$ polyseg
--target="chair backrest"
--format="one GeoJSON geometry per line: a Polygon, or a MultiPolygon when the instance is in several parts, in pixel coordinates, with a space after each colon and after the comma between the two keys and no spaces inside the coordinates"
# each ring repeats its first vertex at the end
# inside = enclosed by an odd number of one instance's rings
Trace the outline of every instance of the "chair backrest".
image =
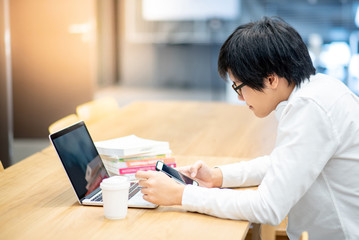
{"type": "Polygon", "coordinates": [[[79,119],[77,115],[75,114],[71,114],[67,116],[58,120],[50,125],[48,129],[50,134],[58,131],[62,129],[79,121],[79,119]]]}
{"type": "Polygon", "coordinates": [[[2,163],[0,159],[0,172],[3,172],[4,170],[3,164],[2,163]]]}
{"type": "Polygon", "coordinates": [[[80,105],[76,108],[76,112],[79,118],[87,123],[90,123],[98,121],[102,117],[111,113],[119,108],[119,106],[115,98],[100,98],[80,105]]]}
{"type": "Polygon", "coordinates": [[[306,232],[303,232],[300,238],[300,240],[308,240],[309,239],[308,232],[304,231],[306,232]]]}

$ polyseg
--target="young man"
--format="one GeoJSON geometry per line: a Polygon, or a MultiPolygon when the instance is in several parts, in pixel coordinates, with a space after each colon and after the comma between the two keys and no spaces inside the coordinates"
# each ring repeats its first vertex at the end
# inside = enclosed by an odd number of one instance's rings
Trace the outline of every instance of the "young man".
{"type": "Polygon", "coordinates": [[[140,182],[146,200],[162,205],[181,205],[186,209],[225,218],[247,220],[258,223],[277,225],[288,215],[287,233],[290,239],[298,239],[303,231],[308,231],[311,239],[359,239],[359,99],[342,82],[322,74],[316,74],[306,47],[300,35],[289,25],[280,19],[265,17],[259,21],[239,26],[229,37],[221,48],[218,63],[219,74],[224,78],[229,77],[240,100],[244,101],[257,117],[264,117],[275,110],[278,123],[276,146],[270,155],[257,158],[250,161],[210,168],[203,162],[196,162],[193,166],[183,167],[181,171],[199,182],[201,187],[191,186],[182,186],[171,181],[166,175],[158,172],[138,172],[136,177],[143,178],[140,182]],[[259,185],[257,190],[238,191],[219,188],[255,185],[259,185]]]}

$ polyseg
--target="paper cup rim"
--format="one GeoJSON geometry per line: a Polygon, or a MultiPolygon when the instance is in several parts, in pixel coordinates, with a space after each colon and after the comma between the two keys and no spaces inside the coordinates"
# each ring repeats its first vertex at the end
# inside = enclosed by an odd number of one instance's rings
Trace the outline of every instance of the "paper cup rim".
{"type": "Polygon", "coordinates": [[[130,185],[130,183],[126,177],[122,176],[114,176],[112,177],[103,179],[100,185],[101,189],[104,190],[115,190],[128,189],[130,185]]]}

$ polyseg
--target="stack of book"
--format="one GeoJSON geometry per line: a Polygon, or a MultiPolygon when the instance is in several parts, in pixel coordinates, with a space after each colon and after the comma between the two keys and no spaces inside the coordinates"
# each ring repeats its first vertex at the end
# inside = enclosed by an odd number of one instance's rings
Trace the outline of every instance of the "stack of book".
{"type": "Polygon", "coordinates": [[[127,176],[131,179],[134,178],[135,173],[139,170],[155,170],[156,161],[162,161],[172,167],[176,167],[175,159],[171,157],[172,151],[170,150],[169,143],[165,141],[159,141],[141,138],[134,135],[97,142],[95,142],[96,147],[103,161],[106,168],[110,175],[123,175],[127,176]]]}

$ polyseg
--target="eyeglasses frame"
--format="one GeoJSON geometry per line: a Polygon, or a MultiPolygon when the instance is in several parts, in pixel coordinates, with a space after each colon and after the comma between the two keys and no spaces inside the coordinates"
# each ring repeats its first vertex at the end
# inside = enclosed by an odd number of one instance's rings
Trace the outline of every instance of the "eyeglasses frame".
{"type": "Polygon", "coordinates": [[[243,97],[241,88],[245,86],[247,84],[243,83],[238,86],[234,83],[233,82],[232,87],[237,94],[241,97],[243,97]]]}

